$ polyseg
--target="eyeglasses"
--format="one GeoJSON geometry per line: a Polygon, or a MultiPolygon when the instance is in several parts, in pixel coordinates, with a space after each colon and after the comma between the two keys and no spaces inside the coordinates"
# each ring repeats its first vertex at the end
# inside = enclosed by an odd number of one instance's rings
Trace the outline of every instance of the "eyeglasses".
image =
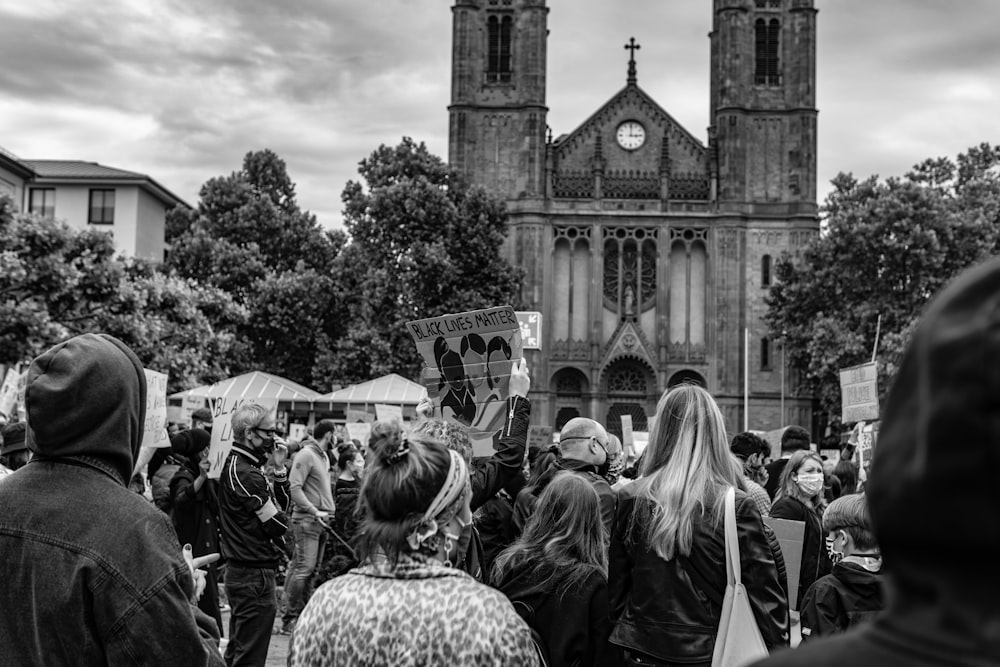
{"type": "Polygon", "coordinates": [[[587,440],[588,439],[592,439],[598,443],[607,454],[609,451],[609,443],[605,443],[600,441],[597,436],[574,436],[566,438],[562,438],[561,441],[581,439],[587,440]]]}
{"type": "Polygon", "coordinates": [[[272,438],[277,434],[277,428],[267,428],[267,429],[259,427],[254,427],[254,430],[260,433],[262,433],[272,438]]]}

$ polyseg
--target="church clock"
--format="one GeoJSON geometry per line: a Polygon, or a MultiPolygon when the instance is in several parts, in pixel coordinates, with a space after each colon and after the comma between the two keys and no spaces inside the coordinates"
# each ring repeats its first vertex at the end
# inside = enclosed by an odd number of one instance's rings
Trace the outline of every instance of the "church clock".
{"type": "Polygon", "coordinates": [[[623,148],[627,150],[635,150],[639,148],[644,144],[646,137],[646,133],[644,128],[639,122],[630,120],[622,123],[618,126],[616,137],[618,144],[623,148]]]}

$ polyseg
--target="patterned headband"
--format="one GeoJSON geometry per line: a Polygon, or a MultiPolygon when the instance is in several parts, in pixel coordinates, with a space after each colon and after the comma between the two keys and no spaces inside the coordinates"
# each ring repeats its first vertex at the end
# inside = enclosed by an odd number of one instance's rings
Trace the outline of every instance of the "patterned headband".
{"type": "MultiPolygon", "coordinates": [[[[419,550],[427,541],[432,539],[438,533],[438,524],[435,518],[458,500],[469,486],[469,474],[463,457],[453,450],[449,450],[450,463],[446,480],[416,526],[407,538],[410,547],[415,551],[419,550]]],[[[433,547],[433,543],[427,546],[433,547]]]]}

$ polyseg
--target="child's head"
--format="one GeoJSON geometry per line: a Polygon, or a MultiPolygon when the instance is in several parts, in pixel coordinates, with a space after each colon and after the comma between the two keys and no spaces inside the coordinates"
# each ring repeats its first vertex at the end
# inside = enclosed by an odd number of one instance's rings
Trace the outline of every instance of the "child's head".
{"type": "Polygon", "coordinates": [[[865,494],[853,494],[840,497],[832,502],[827,508],[823,516],[823,527],[827,534],[827,539],[835,552],[840,552],[847,556],[859,553],[870,554],[878,551],[878,547],[873,531],[865,494]]]}

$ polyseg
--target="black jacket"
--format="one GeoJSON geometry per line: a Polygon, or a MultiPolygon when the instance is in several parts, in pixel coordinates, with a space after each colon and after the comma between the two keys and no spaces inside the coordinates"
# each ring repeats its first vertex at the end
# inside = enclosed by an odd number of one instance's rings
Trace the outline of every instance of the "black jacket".
{"type": "MultiPolygon", "coordinates": [[[[612,620],[616,623],[610,640],[621,647],[667,661],[683,663],[711,661],[713,655],[726,586],[724,523],[716,524],[709,518],[695,523],[691,554],[664,561],[630,529],[633,513],[638,512],[640,525],[651,516],[651,507],[635,498],[637,484],[631,484],[620,490],[610,555],[609,592],[612,620]]],[[[760,515],[752,499],[742,491],[736,490],[736,515],[742,577],[760,631],[768,648],[788,645],[787,600],[781,585],[760,515]]]]}
{"type": "Polygon", "coordinates": [[[851,627],[872,621],[884,607],[884,596],[882,578],[880,573],[870,571],[855,563],[843,562],[834,566],[832,573],[821,578],[806,592],[801,609],[802,642],[813,640],[821,636],[841,633],[851,627]]]}
{"type": "Polygon", "coordinates": [[[287,530],[289,523],[282,508],[287,507],[288,487],[287,477],[283,473],[277,482],[282,500],[276,502],[276,496],[260,467],[264,459],[238,444],[234,444],[221,472],[219,488],[219,502],[222,555],[228,562],[242,567],[277,568],[283,551],[283,536],[287,530]]]}
{"type": "MultiPolygon", "coordinates": [[[[820,516],[797,499],[786,496],[776,501],[772,506],[771,517],[789,520],[801,521],[805,523],[800,575],[798,591],[789,591],[790,602],[803,601],[806,592],[818,579],[830,573],[832,565],[826,550],[825,537],[820,516]]],[[[801,605],[792,604],[793,608],[800,609],[801,605]]]]}
{"type": "Polygon", "coordinates": [[[612,628],[609,613],[607,579],[595,568],[583,583],[572,587],[563,595],[559,594],[564,578],[558,576],[546,582],[543,575],[536,571],[512,571],[495,584],[511,601],[518,612],[539,635],[551,667],[612,667],[620,663],[620,652],[607,641],[612,628]]]}
{"type": "Polygon", "coordinates": [[[507,399],[508,409],[504,427],[500,435],[498,445],[492,456],[470,469],[470,478],[472,490],[471,509],[474,512],[488,500],[509,484],[522,470],[526,447],[531,411],[531,405],[528,399],[518,396],[512,396],[507,399]]]}

